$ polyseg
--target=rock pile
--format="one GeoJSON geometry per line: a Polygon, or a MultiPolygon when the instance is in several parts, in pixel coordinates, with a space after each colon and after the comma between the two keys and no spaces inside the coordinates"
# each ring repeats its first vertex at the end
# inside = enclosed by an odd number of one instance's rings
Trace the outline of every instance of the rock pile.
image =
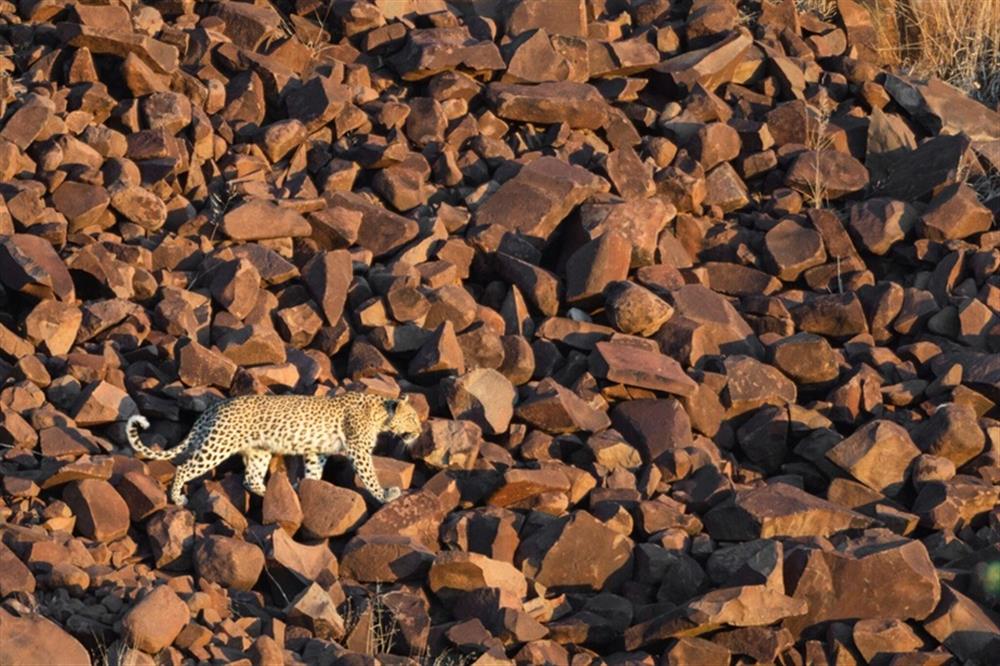
{"type": "Polygon", "coordinates": [[[265,2],[0,2],[0,663],[457,664],[940,664],[1000,654],[1000,227],[1000,200],[982,188],[1000,169],[1000,115],[939,81],[921,82],[879,69],[874,27],[861,0],[837,0],[831,18],[799,10],[793,0],[304,0],[265,2]],[[227,396],[267,392],[321,394],[347,389],[410,396],[429,422],[409,458],[385,441],[375,464],[382,484],[407,489],[390,505],[373,506],[343,461],[331,460],[324,480],[302,482],[300,460],[274,461],[264,501],[247,495],[238,460],[193,486],[188,509],[166,503],[171,464],[136,460],[127,447],[123,421],[140,412],[153,423],[144,438],[162,447],[179,442],[201,410],[227,396]]]}

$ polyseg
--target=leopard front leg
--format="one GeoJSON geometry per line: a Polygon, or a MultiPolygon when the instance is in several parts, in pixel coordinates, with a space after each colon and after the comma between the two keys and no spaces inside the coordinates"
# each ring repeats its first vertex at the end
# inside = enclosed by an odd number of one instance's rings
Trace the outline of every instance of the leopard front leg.
{"type": "Polygon", "coordinates": [[[305,465],[305,478],[316,480],[322,479],[325,465],[327,460],[327,456],[317,453],[306,453],[303,457],[305,465]]]}
{"type": "Polygon", "coordinates": [[[259,496],[265,496],[266,484],[265,480],[272,454],[268,451],[254,450],[248,450],[241,453],[244,460],[245,468],[244,486],[251,492],[259,496]]]}
{"type": "Polygon", "coordinates": [[[371,451],[359,454],[349,454],[349,459],[354,470],[373,497],[381,503],[386,503],[395,499],[401,495],[401,489],[397,487],[383,488],[377,477],[372,460],[371,451]]]}

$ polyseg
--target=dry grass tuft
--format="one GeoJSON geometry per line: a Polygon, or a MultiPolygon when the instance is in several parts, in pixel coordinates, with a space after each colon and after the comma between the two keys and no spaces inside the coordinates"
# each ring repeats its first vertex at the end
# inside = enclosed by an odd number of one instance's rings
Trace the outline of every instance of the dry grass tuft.
{"type": "Polygon", "coordinates": [[[908,73],[923,78],[938,77],[991,106],[1000,102],[1000,0],[866,0],[878,28],[880,53],[887,64],[897,66],[908,73]]]}
{"type": "MultiPolygon", "coordinates": [[[[920,78],[938,77],[990,106],[1000,105],[1000,0],[853,0],[870,10],[877,36],[879,54],[884,64],[899,68],[904,72],[920,78]]],[[[796,0],[797,7],[804,12],[813,12],[828,20],[834,20],[838,10],[838,0],[796,0]]]]}
{"type": "Polygon", "coordinates": [[[796,6],[800,12],[813,12],[825,18],[832,18],[835,14],[837,10],[837,5],[836,0],[796,0],[796,6]]]}

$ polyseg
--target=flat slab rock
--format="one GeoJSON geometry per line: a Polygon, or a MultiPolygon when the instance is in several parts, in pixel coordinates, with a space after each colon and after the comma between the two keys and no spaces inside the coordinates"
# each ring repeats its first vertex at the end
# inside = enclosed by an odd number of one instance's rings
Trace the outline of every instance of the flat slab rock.
{"type": "Polygon", "coordinates": [[[739,587],[718,589],[696,598],[675,610],[641,624],[630,627],[625,634],[626,649],[634,650],[675,637],[692,636],[709,632],[722,626],[763,626],[772,624],[784,618],[800,616],[807,612],[809,606],[802,600],[793,598],[762,585],[752,585],[739,587]]]}
{"type": "Polygon", "coordinates": [[[553,157],[541,157],[522,168],[515,177],[504,183],[475,213],[475,222],[479,225],[497,224],[521,232],[527,237],[537,239],[544,243],[563,219],[578,205],[597,192],[606,191],[608,186],[603,180],[583,168],[571,165],[553,157]]]}
{"type": "Polygon", "coordinates": [[[593,85],[564,81],[533,85],[498,83],[490,83],[487,89],[487,95],[498,117],[510,120],[545,124],[564,123],[574,128],[596,129],[606,125],[610,111],[604,99],[593,85]]]}
{"type": "Polygon", "coordinates": [[[713,538],[728,541],[747,541],[759,538],[816,536],[826,537],[844,530],[865,528],[873,522],[863,515],[817,497],[793,486],[783,483],[774,483],[751,490],[738,491],[733,498],[715,507],[704,516],[705,528],[713,538]]]}
{"type": "Polygon", "coordinates": [[[807,603],[808,612],[798,617],[783,622],[795,635],[816,623],[849,618],[890,618],[923,620],[934,611],[941,597],[941,584],[926,548],[921,542],[897,536],[883,531],[848,541],[841,550],[794,549],[786,553],[785,568],[788,594],[807,603]],[[884,581],[886,584],[859,586],[857,581],[884,581]]]}

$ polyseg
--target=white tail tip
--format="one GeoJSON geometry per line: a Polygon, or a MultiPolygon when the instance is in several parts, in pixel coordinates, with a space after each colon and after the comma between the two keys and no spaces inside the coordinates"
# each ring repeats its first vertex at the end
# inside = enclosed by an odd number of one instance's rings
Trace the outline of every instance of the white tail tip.
{"type": "Polygon", "coordinates": [[[138,426],[142,429],[147,429],[149,426],[149,422],[144,416],[140,415],[136,415],[129,418],[127,422],[127,427],[130,431],[133,427],[138,426]]]}

